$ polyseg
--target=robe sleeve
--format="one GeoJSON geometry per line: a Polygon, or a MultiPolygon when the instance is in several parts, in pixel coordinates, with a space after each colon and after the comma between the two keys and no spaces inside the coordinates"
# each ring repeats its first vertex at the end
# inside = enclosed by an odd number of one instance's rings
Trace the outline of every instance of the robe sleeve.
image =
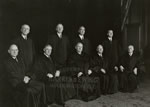
{"type": "Polygon", "coordinates": [[[5,65],[5,69],[7,73],[8,82],[12,85],[13,88],[17,88],[15,87],[19,86],[19,84],[23,83],[23,82],[22,78],[24,78],[20,76],[19,73],[15,72],[11,64],[12,63],[7,63],[6,61],[5,65]]]}

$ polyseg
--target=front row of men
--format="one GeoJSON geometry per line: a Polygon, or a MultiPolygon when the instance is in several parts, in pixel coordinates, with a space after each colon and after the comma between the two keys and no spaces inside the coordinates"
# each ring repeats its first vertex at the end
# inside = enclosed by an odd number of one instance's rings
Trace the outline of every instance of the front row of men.
{"type": "Polygon", "coordinates": [[[74,98],[78,98],[86,101],[97,98],[102,94],[111,94],[115,93],[113,87],[114,87],[112,82],[116,81],[115,86],[116,88],[116,83],[118,89],[123,92],[134,92],[138,85],[138,74],[142,69],[142,62],[140,57],[134,53],[134,46],[130,45],[128,47],[128,51],[120,59],[118,65],[117,65],[119,69],[112,72],[111,71],[109,66],[108,59],[103,56],[103,46],[98,44],[97,49],[97,54],[91,58],[83,52],[83,44],[80,42],[78,42],[75,47],[76,52],[70,56],[67,62],[66,66],[61,69],[56,69],[58,65],[54,61],[51,56],[52,51],[53,47],[49,44],[46,45],[43,50],[44,51],[43,55],[36,59],[33,68],[32,66],[32,71],[28,71],[25,66],[23,60],[18,56],[19,52],[18,46],[15,44],[10,45],[8,52],[11,56],[5,61],[5,65],[8,75],[8,79],[11,85],[13,90],[13,94],[15,94],[15,97],[18,107],[45,107],[48,103],[48,105],[53,103],[64,104],[65,101],[74,98]]]}

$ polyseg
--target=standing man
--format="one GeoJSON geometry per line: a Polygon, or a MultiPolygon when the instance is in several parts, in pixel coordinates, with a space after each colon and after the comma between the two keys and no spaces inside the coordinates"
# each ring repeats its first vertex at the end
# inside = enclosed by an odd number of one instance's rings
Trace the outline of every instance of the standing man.
{"type": "Polygon", "coordinates": [[[56,62],[57,66],[56,68],[59,69],[63,67],[66,63],[67,58],[69,53],[69,40],[67,36],[63,35],[64,26],[63,25],[59,23],[56,27],[56,34],[53,35],[49,37],[48,42],[48,44],[51,44],[53,48],[52,57],[56,62]]]}
{"type": "Polygon", "coordinates": [[[86,37],[85,36],[85,32],[86,30],[84,26],[80,26],[78,30],[78,34],[75,38],[74,40],[73,38],[74,44],[73,42],[73,47],[79,42],[80,42],[84,45],[83,52],[89,55],[91,54],[91,44],[88,38],[86,37]]]}
{"type": "Polygon", "coordinates": [[[118,76],[117,78],[118,70],[118,66],[117,68],[119,54],[118,53],[118,45],[117,41],[113,39],[113,30],[108,30],[107,36],[108,35],[107,41],[106,39],[103,43],[104,51],[104,55],[108,60],[108,72],[110,76],[109,89],[109,93],[116,93],[118,90],[118,76]]]}
{"type": "Polygon", "coordinates": [[[28,35],[30,32],[30,26],[26,24],[25,24],[21,26],[21,35],[14,40],[13,43],[14,43],[19,47],[20,51],[20,55],[23,59],[25,63],[26,68],[29,70],[31,67],[33,63],[34,59],[35,52],[34,45],[31,39],[27,37],[29,36],[28,35]]]}

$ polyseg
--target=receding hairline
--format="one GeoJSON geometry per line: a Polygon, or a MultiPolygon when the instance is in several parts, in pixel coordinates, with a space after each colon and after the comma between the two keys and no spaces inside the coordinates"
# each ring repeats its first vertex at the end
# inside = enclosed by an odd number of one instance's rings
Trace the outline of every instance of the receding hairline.
{"type": "Polygon", "coordinates": [[[78,46],[80,43],[83,47],[83,43],[79,42],[78,43],[77,42],[75,46],[78,46]]]}
{"type": "Polygon", "coordinates": [[[53,47],[49,44],[45,45],[44,49],[46,49],[48,47],[52,48],[53,47]]]}
{"type": "Polygon", "coordinates": [[[21,29],[26,26],[29,28],[31,27],[27,24],[23,24],[21,27],[21,29]]]}
{"type": "Polygon", "coordinates": [[[101,46],[102,48],[103,46],[104,45],[100,44],[98,46],[97,44],[97,48],[101,46]]]}
{"type": "Polygon", "coordinates": [[[56,28],[61,25],[62,26],[64,27],[62,23],[58,23],[56,27],[56,28]]]}
{"type": "Polygon", "coordinates": [[[14,47],[16,47],[18,50],[18,46],[16,44],[12,44],[9,46],[9,50],[13,48],[14,47]]]}
{"type": "Polygon", "coordinates": [[[133,45],[129,45],[128,48],[130,47],[134,48],[134,46],[133,45]]]}
{"type": "Polygon", "coordinates": [[[81,26],[80,25],[79,30],[82,28],[86,29],[85,28],[85,26],[81,26]]]}

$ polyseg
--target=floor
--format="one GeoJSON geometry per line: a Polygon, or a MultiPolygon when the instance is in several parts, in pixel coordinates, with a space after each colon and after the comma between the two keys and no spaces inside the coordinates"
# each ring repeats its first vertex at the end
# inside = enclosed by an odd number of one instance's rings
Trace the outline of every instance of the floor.
{"type": "MultiPolygon", "coordinates": [[[[77,99],[70,100],[65,103],[65,107],[150,107],[150,79],[144,79],[139,86],[137,91],[133,93],[123,93],[119,92],[115,94],[102,96],[101,97],[97,99],[92,101],[86,102],[79,100],[75,100],[77,99]]],[[[55,106],[48,106],[51,107],[63,107],[61,106],[53,105],[55,106]]]]}

